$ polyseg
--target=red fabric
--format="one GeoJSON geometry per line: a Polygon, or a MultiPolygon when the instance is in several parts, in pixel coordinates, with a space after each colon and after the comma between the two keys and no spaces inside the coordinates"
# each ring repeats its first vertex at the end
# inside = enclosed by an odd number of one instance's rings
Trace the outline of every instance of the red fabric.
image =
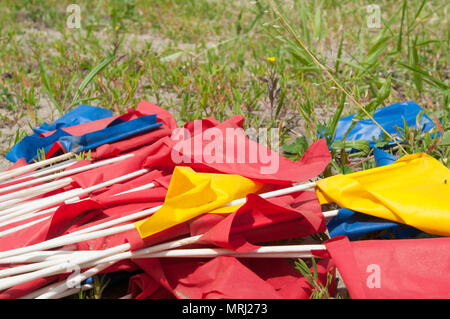
{"type": "MultiPolygon", "coordinates": [[[[278,293],[285,299],[305,299],[309,298],[313,290],[313,288],[305,277],[301,276],[300,272],[284,259],[269,259],[249,258],[243,260],[243,263],[260,277],[275,288],[278,293]]],[[[331,272],[332,276],[332,280],[328,288],[330,295],[334,296],[336,292],[336,286],[335,275],[336,275],[334,262],[328,258],[318,260],[317,264],[318,280],[325,288],[327,281],[327,273],[331,272]]],[[[312,273],[313,269],[311,266],[310,270],[312,273]]]]}
{"type": "Polygon", "coordinates": [[[144,100],[141,100],[136,109],[136,111],[138,111],[145,115],[157,114],[158,121],[162,122],[164,126],[165,126],[171,130],[175,130],[178,126],[176,121],[170,112],[163,108],[144,100]]]}
{"type": "Polygon", "coordinates": [[[100,146],[92,153],[92,158],[97,159],[102,159],[112,157],[127,152],[138,149],[140,147],[152,144],[162,138],[170,136],[175,128],[177,128],[177,123],[171,114],[166,110],[162,108],[143,100],[139,104],[135,111],[143,115],[157,114],[157,121],[162,123],[162,126],[156,130],[120,141],[113,143],[100,146]]]}
{"type": "Polygon", "coordinates": [[[224,298],[281,299],[281,296],[268,284],[247,268],[234,257],[229,257],[221,256],[208,261],[194,260],[174,260],[160,259],[159,261],[155,259],[137,259],[133,261],[153,278],[170,291],[178,298],[199,299],[213,299],[224,298]]]}
{"type": "Polygon", "coordinates": [[[429,299],[450,298],[450,254],[448,253],[450,245],[450,238],[436,238],[393,240],[374,240],[349,242],[348,238],[340,236],[330,240],[325,243],[328,252],[335,263],[347,287],[352,298],[357,299],[375,298],[390,299],[429,299]]]}
{"type": "Polygon", "coordinates": [[[170,136],[171,132],[170,130],[164,127],[158,129],[120,141],[110,144],[106,144],[99,146],[96,150],[91,153],[92,158],[96,160],[109,158],[114,157],[126,152],[132,152],[140,147],[152,144],[153,143],[164,137],[170,136]]]}
{"type": "MultiPolygon", "coordinates": [[[[7,169],[6,171],[10,171],[14,169],[15,169],[28,165],[28,164],[24,158],[21,158],[18,160],[7,169]]],[[[28,171],[27,173],[29,173],[28,171]]]]}
{"type": "MultiPolygon", "coordinates": [[[[312,288],[306,279],[288,263],[284,260],[278,259],[238,259],[226,256],[221,256],[210,260],[198,259],[168,259],[164,258],[156,259],[137,259],[133,260],[149,276],[141,275],[135,279],[139,282],[130,282],[130,290],[134,289],[134,296],[141,298],[161,298],[160,294],[151,294],[157,291],[157,282],[178,298],[199,299],[274,299],[309,298],[312,288]]],[[[334,279],[334,264],[328,259],[318,262],[318,281],[325,286],[328,271],[332,272],[334,279]]],[[[334,294],[334,280],[329,291],[334,294]]]]}
{"type": "Polygon", "coordinates": [[[128,290],[131,295],[132,299],[146,299],[150,297],[157,299],[166,299],[175,298],[170,293],[157,282],[145,273],[141,273],[131,277],[129,283],[129,288],[128,290]]]}
{"type": "Polygon", "coordinates": [[[137,203],[151,203],[150,207],[157,206],[152,204],[155,202],[160,203],[164,202],[165,197],[167,192],[167,189],[163,187],[155,187],[155,188],[138,191],[133,192],[115,196],[105,195],[104,193],[97,197],[96,196],[96,201],[101,204],[111,206],[120,206],[127,202],[136,204],[137,203]]]}
{"type": "Polygon", "coordinates": [[[153,170],[147,173],[136,177],[130,180],[110,186],[107,190],[96,195],[96,199],[111,198],[111,200],[116,200],[123,197],[125,195],[132,196],[136,192],[132,192],[122,195],[117,195],[127,191],[130,191],[136,188],[152,183],[156,186],[146,190],[150,191],[156,188],[157,189],[163,188],[167,190],[167,187],[160,187],[159,179],[163,177],[163,172],[157,170],[153,170]]]}
{"type": "MultiPolygon", "coordinates": [[[[144,116],[152,114],[157,114],[157,121],[162,123],[162,126],[157,129],[147,133],[136,136],[117,142],[100,146],[91,152],[91,158],[95,160],[109,158],[127,152],[133,151],[139,148],[153,143],[164,137],[168,137],[177,126],[176,122],[172,115],[166,110],[162,108],[143,100],[139,104],[136,110],[129,109],[127,113],[117,116],[65,128],[62,130],[74,136],[80,136],[92,132],[103,129],[117,119],[128,121],[144,116]]],[[[62,151],[67,152],[60,142],[56,142],[46,154],[47,159],[62,151]]],[[[54,133],[54,131],[44,133],[43,136],[48,136],[54,133]]]]}
{"type": "MultiPolygon", "coordinates": [[[[130,108],[126,113],[116,116],[106,118],[85,123],[63,128],[60,129],[74,136],[80,136],[92,132],[104,129],[106,127],[110,124],[117,119],[120,119],[124,121],[129,121],[137,118],[142,115],[130,108]]],[[[56,130],[45,132],[40,135],[42,137],[47,137],[55,133],[56,130]]]]}
{"type": "MultiPolygon", "coordinates": [[[[205,233],[201,238],[200,243],[207,243],[233,250],[240,251],[248,251],[259,248],[251,243],[264,242],[295,238],[301,237],[326,230],[325,222],[320,205],[314,192],[307,191],[299,193],[295,198],[291,196],[286,196],[270,199],[264,199],[255,194],[249,194],[247,197],[247,202],[236,211],[225,218],[205,233]]],[[[208,217],[204,220],[208,226],[211,226],[213,220],[218,218],[212,217],[208,217]]],[[[200,227],[198,219],[192,226],[198,231],[200,227]]]]}
{"type": "MultiPolygon", "coordinates": [[[[94,196],[90,199],[70,204],[62,204],[55,212],[31,218],[0,227],[0,232],[50,215],[51,218],[17,232],[2,237],[0,241],[0,251],[4,251],[16,248],[27,246],[41,242],[71,231],[90,226],[94,224],[103,222],[110,219],[123,216],[157,206],[163,203],[167,189],[163,187],[157,187],[150,189],[117,196],[113,196],[102,194],[98,196],[94,196]]],[[[158,174],[148,174],[147,179],[156,175],[158,174]]]]}
{"type": "Polygon", "coordinates": [[[332,159],[324,138],[312,144],[298,162],[291,161],[262,145],[247,138],[244,132],[240,126],[243,120],[243,116],[233,116],[231,119],[217,125],[213,118],[185,124],[185,128],[190,132],[189,137],[186,130],[175,134],[172,140],[164,140],[172,150],[169,160],[175,165],[189,166],[198,171],[204,171],[236,174],[269,184],[286,185],[307,180],[320,174],[332,159]],[[196,123],[202,123],[202,131],[194,129],[196,123]],[[229,132],[235,132],[237,136],[231,136],[229,132]],[[263,158],[254,154],[266,154],[263,158]],[[223,137],[222,139],[217,138],[216,134],[223,137]]]}
{"type": "Polygon", "coordinates": [[[52,276],[38,279],[23,283],[2,291],[0,293],[0,299],[17,299],[27,295],[37,290],[53,283],[64,279],[67,275],[55,275],[57,276],[52,276]]]}
{"type": "Polygon", "coordinates": [[[159,162],[161,158],[166,158],[168,153],[167,148],[161,140],[155,143],[141,148],[133,153],[135,155],[119,162],[97,168],[94,170],[84,172],[71,176],[73,180],[73,184],[85,188],[131,173],[147,167],[151,170],[153,170],[155,165],[152,165],[152,161],[159,162]]]}

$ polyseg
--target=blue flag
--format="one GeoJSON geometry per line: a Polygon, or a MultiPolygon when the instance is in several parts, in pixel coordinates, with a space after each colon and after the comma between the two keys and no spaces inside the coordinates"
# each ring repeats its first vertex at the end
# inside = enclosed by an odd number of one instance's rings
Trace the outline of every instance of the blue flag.
{"type": "Polygon", "coordinates": [[[66,114],[62,116],[51,124],[44,123],[38,128],[33,129],[34,133],[40,134],[68,127],[86,123],[97,120],[106,118],[114,116],[112,110],[105,109],[98,107],[86,105],[79,105],[79,106],[70,111],[66,114]]]}
{"type": "MultiPolygon", "coordinates": [[[[397,128],[402,129],[404,126],[405,121],[409,127],[417,128],[417,117],[422,110],[422,109],[419,105],[412,101],[393,104],[376,110],[373,117],[389,134],[393,135],[398,134],[397,128]]],[[[378,141],[383,135],[382,131],[371,119],[363,119],[358,121],[348,134],[345,140],[349,141],[360,140],[366,140],[370,142],[371,149],[376,143],[374,140],[378,141]]],[[[338,122],[334,138],[334,140],[342,140],[345,134],[352,124],[353,117],[357,114],[352,114],[352,115],[342,118],[338,122]]],[[[431,130],[435,125],[431,119],[424,113],[419,122],[422,133],[431,130]]]]}
{"type": "Polygon", "coordinates": [[[157,122],[157,116],[154,114],[137,118],[133,120],[127,121],[116,119],[103,129],[85,134],[81,136],[74,136],[66,132],[59,128],[51,135],[47,137],[41,137],[37,134],[25,137],[21,142],[17,144],[10,150],[6,156],[7,159],[14,162],[23,157],[29,163],[36,159],[39,151],[43,150],[46,154],[56,142],[60,143],[67,152],[73,152],[77,153],[89,150],[105,144],[111,143],[144,133],[159,127],[162,123],[157,122]]]}

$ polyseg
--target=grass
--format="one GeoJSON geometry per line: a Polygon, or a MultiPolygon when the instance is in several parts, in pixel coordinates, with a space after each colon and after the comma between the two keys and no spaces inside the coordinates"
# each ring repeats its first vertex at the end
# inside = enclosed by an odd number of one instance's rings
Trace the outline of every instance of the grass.
{"type": "Polygon", "coordinates": [[[382,106],[406,100],[415,100],[438,125],[434,131],[423,134],[409,127],[400,127],[398,134],[406,140],[404,151],[392,150],[395,154],[427,152],[449,167],[450,144],[449,79],[449,33],[448,4],[445,0],[375,1],[380,8],[379,27],[368,27],[371,12],[367,11],[367,1],[332,0],[310,1],[279,0],[275,3],[281,15],[274,12],[269,1],[170,0],[132,1],[76,1],[81,9],[81,29],[70,29],[66,26],[68,1],[24,1],[3,0],[0,5],[0,153],[4,154],[34,127],[45,121],[52,121],[81,102],[112,109],[117,113],[136,106],[142,98],[169,109],[180,124],[210,115],[221,121],[233,114],[243,114],[246,119],[246,127],[278,127],[281,134],[282,151],[293,160],[299,159],[308,146],[318,138],[317,131],[324,131],[332,153],[332,161],[324,176],[375,167],[375,161],[365,141],[332,143],[337,121],[344,116],[356,112],[358,118],[363,118],[382,106]],[[303,45],[287,30],[281,14],[303,45]],[[348,154],[348,148],[358,149],[356,153],[348,154]],[[432,137],[439,131],[442,138],[432,137]]]}

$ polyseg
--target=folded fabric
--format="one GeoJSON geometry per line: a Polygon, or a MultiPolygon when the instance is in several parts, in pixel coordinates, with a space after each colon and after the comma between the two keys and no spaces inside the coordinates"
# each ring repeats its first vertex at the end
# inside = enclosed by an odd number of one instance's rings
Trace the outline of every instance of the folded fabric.
{"type": "Polygon", "coordinates": [[[96,107],[84,105],[79,106],[51,124],[44,123],[41,127],[34,129],[35,133],[32,135],[25,137],[18,143],[7,153],[6,157],[10,162],[15,162],[22,158],[24,158],[28,163],[37,157],[38,151],[43,149],[46,153],[58,139],[64,136],[70,136],[71,134],[63,129],[70,127],[95,122],[95,121],[105,119],[112,116],[112,111],[96,107]]]}
{"type": "Polygon", "coordinates": [[[42,134],[51,131],[90,122],[93,121],[106,118],[114,116],[112,110],[105,109],[88,105],[80,105],[73,109],[50,124],[44,123],[38,128],[33,129],[36,134],[42,134]]]}
{"type": "Polygon", "coordinates": [[[339,237],[325,242],[327,253],[317,253],[323,256],[331,256],[337,267],[350,294],[353,299],[433,299],[450,298],[450,274],[449,270],[450,260],[450,238],[433,238],[417,239],[350,241],[344,237],[339,237]]]}
{"type": "Polygon", "coordinates": [[[107,143],[98,147],[95,151],[92,152],[91,157],[96,160],[112,157],[127,152],[133,151],[141,147],[149,145],[156,142],[165,137],[170,137],[174,129],[178,128],[177,124],[173,116],[168,111],[161,107],[155,105],[144,100],[143,100],[137,105],[136,112],[143,115],[157,114],[157,121],[162,124],[158,129],[132,137],[128,138],[125,140],[112,143],[107,143]]]}
{"type": "Polygon", "coordinates": [[[14,162],[21,158],[25,158],[28,163],[37,158],[39,150],[43,150],[47,157],[51,157],[56,151],[52,149],[56,142],[65,152],[82,152],[99,146],[103,144],[125,139],[132,136],[152,130],[162,125],[156,122],[156,115],[149,115],[129,121],[123,121],[119,119],[115,120],[102,130],[93,132],[80,136],[73,136],[66,132],[60,129],[56,130],[53,134],[47,137],[40,137],[36,134],[26,137],[19,143],[15,145],[7,155],[7,159],[14,162]]]}
{"type": "MultiPolygon", "coordinates": [[[[141,237],[145,238],[206,213],[212,213],[233,200],[242,198],[251,193],[255,193],[263,187],[263,184],[259,183],[238,175],[226,174],[198,173],[188,167],[175,167],[163,207],[147,219],[135,223],[137,229],[141,237]]],[[[220,211],[222,212],[233,212],[236,207],[230,206],[220,211]]]]}
{"type": "MultiPolygon", "coordinates": [[[[346,236],[351,240],[360,240],[364,235],[379,231],[385,231],[381,238],[404,238],[417,236],[422,233],[421,231],[409,226],[368,215],[356,212],[349,209],[339,209],[338,215],[332,218],[327,224],[327,228],[331,237],[346,236]]],[[[399,158],[381,150],[382,149],[374,148],[374,155],[378,166],[383,166],[391,164],[399,158]]]]}
{"type": "MultiPolygon", "coordinates": [[[[201,238],[200,243],[204,244],[208,243],[217,246],[238,251],[250,251],[260,247],[253,244],[257,243],[298,238],[312,234],[325,231],[325,226],[323,214],[321,212],[321,208],[314,192],[302,192],[296,196],[285,196],[277,198],[268,199],[264,199],[255,194],[251,194],[247,195],[247,202],[236,211],[226,217],[208,230],[201,238]]],[[[194,227],[197,231],[205,227],[200,226],[201,221],[197,220],[191,224],[191,233],[194,227]]]]}
{"type": "Polygon", "coordinates": [[[373,151],[374,157],[378,167],[383,166],[389,165],[393,163],[397,160],[398,160],[398,157],[389,153],[386,152],[378,148],[374,148],[373,151]]]}
{"type": "Polygon", "coordinates": [[[93,149],[101,145],[118,141],[143,133],[148,132],[162,125],[155,120],[157,119],[156,114],[141,117],[128,121],[124,121],[117,119],[111,123],[105,128],[99,131],[93,132],[80,136],[63,136],[58,141],[62,146],[66,152],[73,152],[77,153],[93,149]]]}
{"type": "Polygon", "coordinates": [[[430,234],[450,236],[450,176],[450,170],[432,157],[423,153],[405,155],[393,164],[345,175],[337,175],[317,181],[316,191],[321,204],[336,203],[341,207],[396,222],[412,226],[430,234]]]}
{"type": "Polygon", "coordinates": [[[241,127],[243,120],[243,116],[235,116],[220,124],[212,118],[187,123],[183,130],[174,133],[173,139],[166,141],[171,149],[171,155],[169,159],[173,165],[188,166],[197,171],[217,172],[229,174],[236,174],[265,183],[279,185],[286,185],[307,180],[317,176],[325,169],[331,158],[324,138],[312,144],[298,162],[294,162],[261,144],[249,139],[241,127]]]}
{"type": "MultiPolygon", "coordinates": [[[[239,259],[232,257],[220,256],[210,260],[188,259],[183,260],[171,259],[136,259],[132,261],[145,271],[146,276],[140,275],[139,280],[140,288],[134,286],[135,280],[130,282],[130,290],[134,292],[132,297],[147,298],[166,298],[158,288],[158,283],[174,296],[181,299],[307,299],[311,294],[312,288],[308,281],[285,260],[257,259],[239,259]]],[[[317,266],[319,283],[326,285],[327,273],[331,271],[333,279],[329,291],[334,293],[334,263],[328,259],[322,259],[317,266]]]]}
{"type": "MultiPolygon", "coordinates": [[[[418,104],[412,101],[393,104],[376,110],[373,117],[390,135],[399,135],[397,128],[402,129],[405,123],[410,127],[417,128],[417,117],[423,110],[418,104]]],[[[373,147],[380,138],[383,138],[383,133],[379,127],[370,119],[363,119],[358,121],[354,127],[350,131],[346,137],[346,141],[362,140],[366,140],[370,142],[370,147],[373,147]]],[[[337,125],[334,140],[342,140],[345,134],[352,124],[353,119],[356,114],[351,115],[340,119],[337,125]]],[[[435,125],[431,119],[424,113],[419,123],[422,133],[431,130],[435,125]]]]}
{"type": "Polygon", "coordinates": [[[379,231],[385,231],[380,238],[406,238],[415,237],[423,232],[415,228],[394,222],[368,215],[360,213],[347,209],[340,209],[337,216],[333,217],[327,224],[327,228],[331,237],[346,236],[351,240],[360,240],[364,235],[379,231]]]}

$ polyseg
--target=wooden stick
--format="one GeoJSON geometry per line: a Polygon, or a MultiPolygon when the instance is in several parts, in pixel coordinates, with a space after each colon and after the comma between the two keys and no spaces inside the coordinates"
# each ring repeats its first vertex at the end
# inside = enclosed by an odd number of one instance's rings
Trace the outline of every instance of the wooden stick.
{"type": "Polygon", "coordinates": [[[38,162],[21,167],[0,173],[0,181],[4,181],[17,176],[34,170],[43,167],[69,159],[71,157],[75,156],[75,153],[69,152],[56,157],[51,158],[43,161],[38,162]]]}
{"type": "MultiPolygon", "coordinates": [[[[69,272],[75,268],[76,269],[79,265],[93,260],[93,257],[91,255],[75,258],[64,263],[60,263],[56,265],[43,269],[29,273],[23,274],[16,276],[0,279],[0,290],[4,290],[19,284],[27,282],[36,278],[42,278],[50,276],[54,274],[61,274],[59,273],[69,272]]],[[[124,250],[129,249],[129,244],[125,244],[101,251],[94,258],[94,260],[116,254],[124,250]]]]}
{"type": "MultiPolygon", "coordinates": [[[[0,193],[2,193],[22,188],[36,184],[42,183],[51,180],[79,173],[100,167],[110,164],[115,163],[134,156],[134,154],[127,154],[122,156],[98,162],[80,167],[58,173],[50,175],[45,176],[24,182],[6,187],[0,188],[0,193]]],[[[28,188],[27,190],[31,191],[39,187],[28,188]]],[[[0,195],[0,201],[2,201],[2,197],[0,195]]],[[[74,180],[70,179],[71,183],[74,180]]]]}
{"type": "MultiPolygon", "coordinates": [[[[29,219],[37,216],[55,212],[60,206],[58,206],[45,210],[26,214],[15,218],[8,215],[10,217],[6,222],[0,223],[0,227],[19,221],[29,219]]],[[[155,183],[150,183],[119,193],[111,195],[113,197],[121,195],[128,193],[149,189],[155,187],[155,183]]],[[[89,197],[82,199],[76,197],[65,201],[65,203],[70,203],[78,201],[82,201],[90,199],[89,197]]],[[[29,226],[20,229],[22,230],[28,227],[31,227],[33,222],[29,222],[29,226]]],[[[9,230],[4,231],[9,233],[8,234],[15,232],[16,231],[9,232],[9,230]]],[[[0,231],[0,237],[2,237],[2,233],[0,231]]],[[[16,227],[21,227],[20,225],[16,227]]]]}
{"type": "MultiPolygon", "coordinates": [[[[311,250],[326,250],[325,245],[302,245],[280,246],[269,246],[261,247],[253,251],[243,253],[221,248],[178,249],[168,250],[161,250],[161,244],[156,246],[143,249],[133,252],[126,252],[117,254],[112,256],[96,260],[98,264],[84,272],[77,275],[71,278],[72,283],[77,284],[90,277],[111,266],[118,261],[131,258],[135,259],[146,258],[213,258],[219,256],[233,256],[239,258],[312,258],[311,250]]],[[[41,299],[46,299],[55,298],[56,295],[68,289],[66,281],[61,281],[57,284],[54,284],[40,295],[35,294],[26,297],[41,299]]],[[[186,238],[182,245],[188,245],[196,241],[201,236],[194,236],[198,238],[190,243],[186,238]]],[[[90,264],[82,266],[83,268],[90,267],[90,264]]],[[[174,247],[175,242],[171,243],[174,247]]]]}
{"type": "MultiPolygon", "coordinates": [[[[20,208],[14,207],[10,209],[5,210],[0,214],[3,215],[8,214],[9,217],[13,216],[13,217],[29,213],[35,211],[53,206],[59,204],[63,202],[92,192],[96,190],[111,186],[111,185],[130,179],[149,172],[147,169],[141,169],[141,170],[128,174],[118,177],[100,184],[89,187],[85,189],[80,188],[63,193],[59,194],[53,196],[40,199],[34,202],[28,203],[23,204],[20,208]]],[[[0,221],[2,221],[2,217],[0,217],[0,221]]]]}
{"type": "MultiPolygon", "coordinates": [[[[119,224],[147,216],[153,214],[163,206],[161,205],[156,207],[136,213],[83,229],[79,231],[33,245],[2,252],[0,252],[0,262],[2,258],[19,255],[25,253],[40,250],[45,250],[60,247],[68,244],[72,244],[91,239],[98,238],[131,230],[136,229],[134,224],[130,224],[114,227],[110,227],[119,224]]],[[[260,194],[261,197],[268,198],[287,194],[309,189],[313,183],[303,184],[271,192],[260,194]]],[[[233,201],[227,205],[235,205],[245,203],[246,198],[233,201]]]]}
{"type": "Polygon", "coordinates": [[[22,175],[18,177],[14,178],[4,181],[0,182],[0,188],[2,187],[1,185],[13,182],[20,181],[20,180],[32,177],[36,178],[39,177],[51,174],[52,173],[63,170],[77,162],[77,160],[75,159],[70,159],[64,161],[48,167],[42,168],[36,171],[22,175]]]}
{"type": "Polygon", "coordinates": [[[20,198],[24,200],[30,198],[56,190],[64,187],[68,185],[73,182],[72,178],[68,177],[60,180],[57,180],[53,182],[37,186],[31,188],[25,189],[0,196],[0,203],[7,201],[11,199],[20,198]]]}

